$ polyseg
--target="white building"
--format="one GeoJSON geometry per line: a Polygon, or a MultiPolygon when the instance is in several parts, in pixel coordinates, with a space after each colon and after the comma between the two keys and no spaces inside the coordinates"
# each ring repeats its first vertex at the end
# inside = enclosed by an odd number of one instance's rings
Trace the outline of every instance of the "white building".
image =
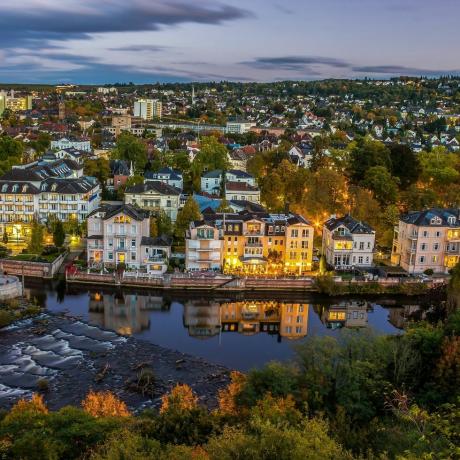
{"type": "Polygon", "coordinates": [[[167,237],[151,238],[149,234],[150,229],[148,213],[131,205],[117,204],[113,205],[104,205],[92,212],[88,218],[87,257],[89,266],[98,267],[113,267],[123,263],[130,269],[141,269],[147,273],[161,275],[167,270],[170,253],[171,239],[167,237]]]}
{"type": "Polygon", "coordinates": [[[186,232],[186,269],[194,271],[197,270],[220,270],[222,265],[222,252],[223,242],[219,237],[219,229],[202,221],[191,222],[190,228],[186,232]]]}
{"type": "Polygon", "coordinates": [[[226,128],[226,133],[232,134],[242,134],[246,133],[250,131],[251,127],[255,125],[255,123],[250,121],[235,119],[234,120],[230,119],[227,121],[226,128]]]}
{"type": "Polygon", "coordinates": [[[162,110],[162,102],[156,99],[140,99],[134,102],[134,108],[133,112],[135,117],[141,118],[145,120],[151,120],[155,117],[157,118],[161,118],[162,110]]]}
{"type": "Polygon", "coordinates": [[[259,204],[260,202],[260,190],[256,187],[252,186],[245,182],[225,182],[225,199],[228,201],[226,202],[243,200],[259,204]]]}
{"type": "MultiPolygon", "coordinates": [[[[221,170],[214,170],[206,173],[201,177],[201,191],[209,194],[220,195],[221,185],[222,187],[223,171],[221,170]]],[[[226,182],[245,183],[251,187],[255,187],[255,178],[247,172],[233,169],[226,172],[225,175],[226,182]]]]}
{"type": "Polygon", "coordinates": [[[117,94],[118,92],[117,88],[115,87],[98,87],[97,90],[97,92],[105,95],[112,93],[117,94]]]}
{"type": "Polygon", "coordinates": [[[155,181],[159,181],[166,184],[176,188],[183,191],[183,178],[182,174],[178,171],[172,170],[174,169],[167,167],[165,167],[156,172],[146,172],[144,175],[144,182],[155,181]]]}
{"type": "Polygon", "coordinates": [[[74,149],[77,150],[89,152],[91,151],[91,144],[89,139],[80,139],[62,138],[58,140],[51,140],[51,149],[56,150],[74,149]]]}
{"type": "Polygon", "coordinates": [[[370,226],[363,222],[357,221],[348,214],[340,218],[331,217],[323,226],[322,247],[322,252],[326,259],[327,264],[338,270],[347,270],[352,268],[369,267],[373,265],[373,256],[375,244],[375,232],[370,226]]]}

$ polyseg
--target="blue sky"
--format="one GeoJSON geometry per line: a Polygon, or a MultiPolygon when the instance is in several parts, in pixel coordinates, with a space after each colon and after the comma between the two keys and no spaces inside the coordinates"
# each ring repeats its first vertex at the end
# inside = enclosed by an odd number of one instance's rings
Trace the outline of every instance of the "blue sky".
{"type": "Polygon", "coordinates": [[[0,82],[57,82],[93,83],[220,80],[263,81],[357,77],[385,78],[402,75],[435,75],[460,72],[459,31],[460,0],[225,0],[219,1],[201,0],[22,0],[14,2],[0,1],[0,82]]]}

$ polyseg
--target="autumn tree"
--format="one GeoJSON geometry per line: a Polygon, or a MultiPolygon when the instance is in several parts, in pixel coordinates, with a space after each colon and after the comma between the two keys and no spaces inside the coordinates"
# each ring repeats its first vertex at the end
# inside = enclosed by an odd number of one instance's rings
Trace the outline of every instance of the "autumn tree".
{"type": "Polygon", "coordinates": [[[185,233],[189,226],[192,221],[200,219],[201,215],[199,207],[197,203],[193,197],[189,197],[184,206],[181,210],[179,210],[175,224],[174,235],[179,239],[185,239],[185,233]]]}
{"type": "Polygon", "coordinates": [[[230,376],[231,382],[226,388],[219,390],[218,395],[219,413],[227,415],[235,415],[238,413],[238,409],[237,398],[241,392],[246,381],[245,375],[237,371],[231,371],[230,376]]]}
{"type": "Polygon", "coordinates": [[[198,399],[191,388],[185,384],[177,384],[171,391],[171,392],[162,396],[162,404],[160,410],[160,414],[172,410],[176,410],[183,411],[191,410],[196,408],[198,404],[198,399]]]}
{"type": "Polygon", "coordinates": [[[95,417],[127,417],[131,415],[125,403],[119,399],[112,393],[109,391],[104,391],[98,392],[90,391],[86,397],[82,402],[82,406],[84,411],[95,417]]]}

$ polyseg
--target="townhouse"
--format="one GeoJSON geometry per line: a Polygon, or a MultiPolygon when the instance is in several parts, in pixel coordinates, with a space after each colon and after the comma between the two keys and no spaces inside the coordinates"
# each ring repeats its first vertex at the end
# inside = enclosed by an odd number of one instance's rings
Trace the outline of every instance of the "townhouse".
{"type": "Polygon", "coordinates": [[[180,204],[180,190],[162,182],[158,181],[147,181],[147,182],[129,187],[125,191],[125,203],[134,205],[153,213],[157,213],[160,211],[164,211],[170,218],[172,222],[176,221],[178,211],[180,204]]]}
{"type": "Polygon", "coordinates": [[[372,266],[375,246],[375,231],[368,224],[356,220],[348,214],[340,218],[332,217],[323,225],[322,238],[322,254],[325,256],[327,264],[337,270],[348,270],[354,267],[359,268],[363,268],[372,266]]]}
{"type": "Polygon", "coordinates": [[[167,270],[171,249],[172,239],[164,236],[154,238],[149,236],[150,228],[150,222],[149,213],[132,205],[123,203],[119,204],[105,204],[93,211],[88,217],[87,258],[88,267],[114,267],[124,263],[128,269],[141,269],[147,273],[161,275],[167,270]]]}
{"type": "Polygon", "coordinates": [[[407,213],[400,217],[398,225],[395,229],[391,260],[394,265],[398,265],[411,274],[420,274],[427,270],[432,270],[436,273],[446,273],[460,261],[460,209],[452,209],[430,208],[426,210],[407,213]]]}
{"type": "Polygon", "coordinates": [[[218,213],[208,210],[203,216],[203,220],[191,224],[186,236],[186,269],[191,270],[200,270],[217,269],[222,270],[226,273],[259,274],[267,273],[274,274],[292,274],[301,275],[312,270],[313,250],[313,238],[314,234],[312,225],[300,215],[291,213],[283,214],[269,214],[265,212],[256,213],[245,211],[238,213],[218,213]]]}

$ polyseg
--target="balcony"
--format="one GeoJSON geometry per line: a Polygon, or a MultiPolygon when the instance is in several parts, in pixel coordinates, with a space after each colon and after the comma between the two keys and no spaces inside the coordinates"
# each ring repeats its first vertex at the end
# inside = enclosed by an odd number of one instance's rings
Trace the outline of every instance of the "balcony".
{"type": "Polygon", "coordinates": [[[245,245],[245,247],[249,247],[253,248],[252,247],[256,248],[257,247],[261,247],[259,248],[263,247],[263,246],[262,242],[246,242],[245,245]]]}

